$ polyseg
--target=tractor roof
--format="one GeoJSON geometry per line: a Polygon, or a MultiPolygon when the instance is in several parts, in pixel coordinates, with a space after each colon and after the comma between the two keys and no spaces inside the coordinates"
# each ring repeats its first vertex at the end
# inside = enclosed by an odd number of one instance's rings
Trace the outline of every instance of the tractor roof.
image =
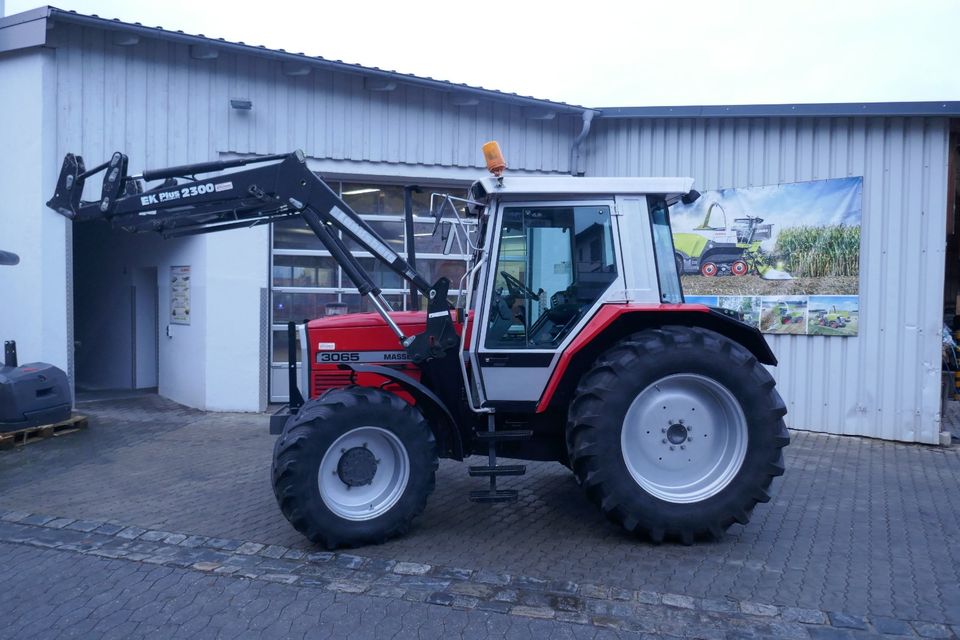
{"type": "Polygon", "coordinates": [[[471,192],[478,198],[489,196],[548,196],[552,198],[559,195],[584,196],[594,195],[599,196],[657,194],[661,194],[667,197],[686,194],[693,188],[694,180],[688,177],[598,177],[542,176],[528,177],[507,175],[502,180],[502,186],[495,177],[484,178],[476,182],[471,192]]]}

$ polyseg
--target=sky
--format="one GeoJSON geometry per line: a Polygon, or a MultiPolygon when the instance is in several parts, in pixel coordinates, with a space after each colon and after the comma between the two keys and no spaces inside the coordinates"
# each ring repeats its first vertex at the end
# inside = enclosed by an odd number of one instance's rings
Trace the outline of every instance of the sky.
{"type": "MultiPolygon", "coordinates": [[[[354,1],[344,2],[273,0],[267,3],[238,0],[168,0],[148,3],[125,0],[50,0],[60,8],[259,45],[590,107],[781,103],[960,100],[960,75],[957,71],[956,29],[960,23],[960,0],[815,0],[788,2],[770,0],[566,1],[458,2],[454,0],[354,1]]],[[[7,15],[39,6],[37,0],[5,0],[7,15]]]]}

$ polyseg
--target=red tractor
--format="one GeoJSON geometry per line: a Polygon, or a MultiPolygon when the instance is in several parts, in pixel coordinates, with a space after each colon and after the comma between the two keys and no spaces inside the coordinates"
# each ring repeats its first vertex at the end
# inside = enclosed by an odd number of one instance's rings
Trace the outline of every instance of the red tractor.
{"type": "Polygon", "coordinates": [[[489,483],[469,496],[477,502],[515,501],[518,492],[497,488],[497,478],[524,474],[523,464],[499,464],[499,458],[558,461],[570,467],[588,496],[611,520],[654,541],[719,538],[732,523],[746,523],[755,504],[767,501],[771,480],[784,472],[782,449],[790,442],[783,419],[786,409],[765,366],[777,361],[759,331],[722,310],[684,303],[671,236],[669,206],[698,198],[690,178],[504,177],[502,158],[495,149],[487,162],[495,176],[474,182],[465,200],[438,194],[437,221],[449,240],[469,247],[472,253],[456,302],[449,301],[447,278],[429,284],[307,166],[302,153],[174,167],[128,177],[126,156],[121,153],[89,172],[80,157],[68,153],[50,207],[73,220],[106,219],[119,228],[178,236],[301,217],[377,312],[326,317],[299,326],[303,378],[298,390],[293,339],[290,344],[291,404],[270,418],[271,432],[277,434],[271,475],[280,509],[298,531],[329,548],[377,543],[405,533],[433,490],[439,458],[487,457],[468,471],[489,483]],[[427,297],[427,312],[393,312],[358,259],[347,250],[337,229],[427,297]],[[84,179],[105,170],[100,199],[81,201],[84,179]],[[245,165],[254,165],[216,178],[186,178],[245,165]],[[165,180],[161,185],[145,190],[144,181],[165,180]]]}

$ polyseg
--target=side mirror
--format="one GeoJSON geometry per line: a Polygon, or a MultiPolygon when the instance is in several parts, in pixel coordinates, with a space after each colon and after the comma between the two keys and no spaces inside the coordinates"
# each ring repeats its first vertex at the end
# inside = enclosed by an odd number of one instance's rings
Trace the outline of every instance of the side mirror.
{"type": "Polygon", "coordinates": [[[17,254],[0,250],[0,265],[6,265],[11,266],[19,264],[19,257],[17,254]]]}
{"type": "Polygon", "coordinates": [[[700,198],[700,194],[697,190],[692,190],[687,193],[681,196],[680,201],[685,205],[689,205],[693,203],[700,198]]]}

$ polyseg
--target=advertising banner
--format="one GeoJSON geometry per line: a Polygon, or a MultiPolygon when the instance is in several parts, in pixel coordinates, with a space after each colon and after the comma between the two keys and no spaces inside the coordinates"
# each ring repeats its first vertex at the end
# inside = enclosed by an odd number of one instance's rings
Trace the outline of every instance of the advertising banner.
{"type": "Polygon", "coordinates": [[[671,221],[678,268],[686,301],[738,310],[746,320],[766,333],[835,336],[852,336],[858,334],[860,233],[863,177],[844,178],[704,192],[694,204],[671,206],[671,221]]]}

